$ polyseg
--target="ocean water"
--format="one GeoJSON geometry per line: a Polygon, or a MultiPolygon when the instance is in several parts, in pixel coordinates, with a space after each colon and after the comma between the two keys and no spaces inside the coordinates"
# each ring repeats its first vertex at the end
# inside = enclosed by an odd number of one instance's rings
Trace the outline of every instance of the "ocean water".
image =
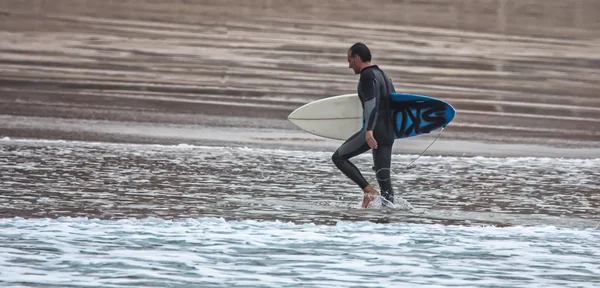
{"type": "Polygon", "coordinates": [[[3,287],[297,287],[596,287],[600,282],[600,230],[558,229],[554,227],[476,227],[412,224],[408,223],[376,224],[368,222],[340,222],[334,225],[297,224],[275,221],[226,221],[220,218],[165,220],[156,218],[115,220],[94,220],[83,218],[33,219],[0,219],[1,234],[0,264],[3,287]]]}
{"type": "MultiPolygon", "coordinates": [[[[409,168],[403,169],[416,155],[394,155],[392,168],[397,207],[382,209],[377,201],[368,209],[359,209],[361,191],[335,169],[330,159],[331,153],[234,147],[137,145],[60,141],[24,141],[5,138],[0,143],[0,287],[441,287],[600,287],[600,171],[600,159],[445,157],[422,156],[409,168]]],[[[354,160],[369,180],[375,180],[368,155],[361,155],[354,160]]]]}

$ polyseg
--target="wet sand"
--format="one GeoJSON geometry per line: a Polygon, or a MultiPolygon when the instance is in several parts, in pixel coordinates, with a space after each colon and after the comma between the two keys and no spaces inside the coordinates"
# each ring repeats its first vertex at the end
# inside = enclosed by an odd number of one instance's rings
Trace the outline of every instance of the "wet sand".
{"type": "MultiPolygon", "coordinates": [[[[315,137],[297,129],[284,118],[294,109],[307,102],[325,97],[354,92],[358,78],[346,67],[345,52],[352,43],[362,40],[372,48],[375,62],[390,74],[398,91],[425,94],[446,100],[457,108],[457,117],[427,153],[449,155],[595,157],[600,154],[600,101],[598,97],[600,74],[600,4],[596,1],[487,1],[483,3],[468,1],[374,1],[384,9],[369,9],[369,18],[361,15],[362,2],[252,1],[240,3],[230,1],[154,2],[139,0],[112,2],[82,1],[4,1],[0,9],[0,137],[62,139],[93,141],[273,146],[284,145],[315,148],[332,149],[340,143],[315,137]]],[[[436,135],[428,135],[397,145],[398,153],[419,153],[436,135]]]]}

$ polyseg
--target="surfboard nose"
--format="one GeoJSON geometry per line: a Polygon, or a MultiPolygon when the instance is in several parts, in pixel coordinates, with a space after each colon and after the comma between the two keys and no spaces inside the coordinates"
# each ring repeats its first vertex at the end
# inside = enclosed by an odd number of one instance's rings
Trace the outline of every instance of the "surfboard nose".
{"type": "Polygon", "coordinates": [[[325,98],[308,103],[296,109],[289,114],[287,119],[297,127],[305,131],[315,135],[327,138],[339,140],[345,140],[361,128],[362,110],[360,101],[356,94],[348,94],[325,98]]]}

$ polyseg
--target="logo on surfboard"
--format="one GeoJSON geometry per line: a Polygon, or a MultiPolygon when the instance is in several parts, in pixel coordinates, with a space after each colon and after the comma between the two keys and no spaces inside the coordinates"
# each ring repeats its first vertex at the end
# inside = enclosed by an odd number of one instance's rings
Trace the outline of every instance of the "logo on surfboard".
{"type": "Polygon", "coordinates": [[[448,121],[446,114],[447,107],[444,103],[436,101],[417,101],[408,103],[396,102],[392,102],[392,115],[394,132],[396,138],[403,138],[431,132],[446,125],[448,121]]]}

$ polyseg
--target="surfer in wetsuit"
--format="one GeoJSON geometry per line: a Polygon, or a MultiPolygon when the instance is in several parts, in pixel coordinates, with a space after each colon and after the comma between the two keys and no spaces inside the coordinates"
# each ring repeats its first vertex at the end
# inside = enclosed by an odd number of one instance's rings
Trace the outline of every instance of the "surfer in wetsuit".
{"type": "Polygon", "coordinates": [[[362,102],[364,127],[344,142],[335,152],[332,156],[332,160],[338,169],[358,185],[365,192],[361,206],[366,209],[369,204],[379,193],[373,186],[368,183],[355,165],[348,160],[367,151],[372,150],[375,171],[381,194],[386,200],[393,203],[394,193],[392,188],[390,172],[392,149],[394,141],[394,133],[390,109],[391,101],[391,93],[395,91],[391,80],[377,65],[371,64],[371,54],[369,48],[361,42],[355,44],[348,50],[347,57],[349,67],[357,74],[361,74],[358,86],[358,96],[362,102]]]}

